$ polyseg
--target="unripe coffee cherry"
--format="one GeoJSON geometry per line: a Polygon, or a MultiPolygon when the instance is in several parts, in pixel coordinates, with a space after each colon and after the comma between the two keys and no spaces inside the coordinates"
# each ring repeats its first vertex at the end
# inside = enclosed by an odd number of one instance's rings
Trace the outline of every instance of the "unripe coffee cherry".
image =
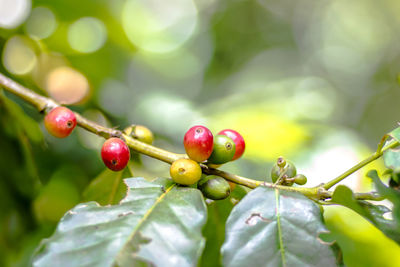
{"type": "Polygon", "coordinates": [[[302,174],[297,174],[299,175],[294,176],[294,182],[299,185],[303,185],[307,183],[307,178],[306,176],[302,174]]]}
{"type": "Polygon", "coordinates": [[[221,200],[226,198],[230,195],[231,189],[229,184],[226,180],[221,177],[215,176],[208,176],[206,177],[201,179],[198,184],[198,189],[202,192],[205,197],[214,200],[221,200]]]}
{"type": "Polygon", "coordinates": [[[77,124],[75,114],[69,109],[65,107],[60,106],[53,109],[46,115],[44,120],[44,124],[48,132],[54,136],[60,138],[64,138],[70,135],[73,130],[77,124]]]}
{"type": "Polygon", "coordinates": [[[279,157],[276,164],[281,168],[282,168],[286,165],[286,161],[283,157],[279,157]]]}
{"type": "Polygon", "coordinates": [[[235,153],[233,157],[232,161],[237,159],[241,157],[243,154],[245,150],[245,142],[242,136],[237,132],[231,129],[226,129],[219,132],[218,135],[223,135],[227,136],[231,138],[235,144],[235,153]]]}
{"type": "Polygon", "coordinates": [[[211,155],[208,159],[208,162],[215,164],[223,164],[227,162],[231,161],[235,153],[235,144],[232,139],[224,135],[216,135],[214,139],[214,143],[213,150],[211,155]]]}
{"type": "Polygon", "coordinates": [[[203,126],[194,126],[188,130],[185,134],[183,143],[184,143],[185,150],[190,159],[198,162],[202,162],[208,159],[212,153],[213,147],[213,136],[210,130],[203,126]]]}
{"type": "Polygon", "coordinates": [[[201,168],[199,164],[193,160],[189,159],[179,159],[175,161],[171,165],[170,169],[170,173],[172,180],[176,183],[184,185],[191,185],[195,183],[200,180],[202,173],[202,172],[201,168]]]}
{"type": "Polygon", "coordinates": [[[114,171],[120,171],[126,167],[130,158],[130,151],[128,147],[124,141],[119,138],[114,137],[105,141],[101,150],[101,156],[104,163],[108,168],[114,171]]]}
{"type": "Polygon", "coordinates": [[[151,130],[144,126],[140,125],[132,125],[124,129],[124,133],[140,141],[148,144],[152,144],[154,140],[154,137],[152,132],[151,131],[151,130]]]}
{"type": "Polygon", "coordinates": [[[279,167],[278,163],[274,164],[274,165],[271,170],[271,174],[272,182],[276,182],[281,174],[282,173],[284,172],[287,178],[294,178],[292,177],[296,176],[297,172],[295,165],[291,162],[290,161],[286,161],[286,165],[285,163],[284,167],[279,167]]]}

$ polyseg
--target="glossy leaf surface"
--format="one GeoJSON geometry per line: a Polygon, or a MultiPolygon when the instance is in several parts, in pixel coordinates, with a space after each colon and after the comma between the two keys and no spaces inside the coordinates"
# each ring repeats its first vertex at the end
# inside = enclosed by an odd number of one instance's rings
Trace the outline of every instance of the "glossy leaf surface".
{"type": "Polygon", "coordinates": [[[222,248],[224,266],[336,266],[336,259],[330,246],[319,238],[320,234],[327,231],[323,224],[319,207],[312,201],[301,195],[289,192],[284,192],[264,187],[258,187],[246,195],[232,211],[227,221],[225,242],[222,248]]]}
{"type": "Polygon", "coordinates": [[[360,201],[355,199],[352,191],[347,187],[340,184],[335,190],[331,200],[336,203],[344,206],[351,209],[359,214],[368,220],[384,233],[385,235],[399,243],[400,241],[400,237],[397,224],[394,220],[391,220],[384,218],[384,214],[391,211],[386,206],[380,205],[375,205],[369,202],[365,201],[360,201]]]}
{"type": "Polygon", "coordinates": [[[395,239],[399,244],[400,240],[400,235],[399,237],[400,229],[400,193],[399,191],[389,187],[382,183],[381,179],[380,179],[376,170],[372,170],[368,172],[367,176],[370,177],[373,181],[376,189],[380,195],[386,198],[393,203],[392,213],[393,221],[395,223],[394,234],[398,237],[395,239]]]}
{"type": "Polygon", "coordinates": [[[33,266],[134,266],[138,265],[175,266],[192,266],[196,264],[204,246],[204,239],[201,234],[202,228],[206,221],[206,208],[201,193],[196,189],[179,187],[170,180],[160,178],[151,183],[142,178],[125,179],[128,186],[128,194],[119,205],[101,207],[95,202],[90,202],[78,205],[67,213],[61,220],[53,236],[41,244],[40,249],[33,262],[33,266]]]}

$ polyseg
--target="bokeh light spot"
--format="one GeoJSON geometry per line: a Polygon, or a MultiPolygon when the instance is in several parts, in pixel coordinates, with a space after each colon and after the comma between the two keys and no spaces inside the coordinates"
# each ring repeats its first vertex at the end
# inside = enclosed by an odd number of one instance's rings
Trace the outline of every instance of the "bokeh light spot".
{"type": "Polygon", "coordinates": [[[32,11],[30,16],[27,21],[25,25],[25,31],[29,34],[36,37],[41,39],[49,37],[53,33],[57,26],[57,22],[54,13],[49,9],[45,7],[35,7],[32,11]]]}
{"type": "Polygon", "coordinates": [[[71,47],[75,50],[84,53],[91,53],[96,51],[101,48],[104,44],[106,40],[107,36],[106,28],[103,22],[98,19],[91,17],[85,17],[79,19],[70,26],[68,32],[68,41],[71,47]]]}
{"type": "Polygon", "coordinates": [[[102,85],[99,91],[98,96],[98,102],[101,107],[112,114],[116,116],[123,116],[127,113],[128,109],[127,108],[131,103],[133,95],[131,93],[130,89],[120,82],[115,80],[107,79],[102,85]]]}
{"type": "Polygon", "coordinates": [[[88,81],[85,76],[76,70],[69,67],[60,67],[53,70],[48,74],[46,82],[46,89],[50,95],[54,99],[62,104],[71,104],[82,103],[85,99],[89,92],[89,85],[88,81]]]}
{"type": "Polygon", "coordinates": [[[0,0],[0,27],[8,29],[16,28],[18,26],[26,19],[29,13],[31,6],[31,0],[0,0]]]}
{"type": "Polygon", "coordinates": [[[19,75],[23,75],[29,73],[35,66],[37,62],[37,58],[35,53],[28,39],[22,36],[12,36],[6,43],[4,47],[2,59],[3,60],[3,64],[7,70],[11,73],[19,75]]]}
{"type": "Polygon", "coordinates": [[[141,49],[151,52],[160,53],[165,53],[174,50],[183,44],[193,34],[197,20],[197,10],[193,1],[187,0],[174,0],[170,1],[156,0],[128,0],[123,8],[122,21],[124,30],[130,41],[141,49]]]}
{"type": "Polygon", "coordinates": [[[289,156],[295,154],[303,146],[305,141],[309,138],[309,133],[306,127],[300,124],[272,114],[264,112],[256,107],[250,106],[231,111],[227,111],[214,115],[210,120],[211,129],[214,131],[219,131],[225,128],[229,128],[237,130],[243,136],[246,141],[246,151],[243,157],[261,160],[273,161],[281,155],[289,156]]]}
{"type": "Polygon", "coordinates": [[[205,124],[206,121],[202,114],[196,110],[190,102],[176,95],[166,95],[163,91],[155,92],[143,96],[135,109],[131,109],[131,115],[129,119],[136,122],[145,121],[149,127],[157,132],[163,132],[165,135],[177,140],[181,140],[183,133],[194,124],[205,124]]]}
{"type": "Polygon", "coordinates": [[[53,52],[43,52],[38,55],[38,62],[32,72],[32,77],[37,86],[45,91],[46,85],[47,74],[57,67],[60,67],[68,65],[68,62],[66,58],[61,54],[53,52]]]}

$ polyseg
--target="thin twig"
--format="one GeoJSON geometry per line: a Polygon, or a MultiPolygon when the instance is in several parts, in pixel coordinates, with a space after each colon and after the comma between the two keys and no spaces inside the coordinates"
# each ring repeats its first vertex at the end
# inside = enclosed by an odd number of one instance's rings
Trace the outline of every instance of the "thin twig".
{"type": "Polygon", "coordinates": [[[323,185],[323,188],[328,190],[329,189],[347,177],[360,169],[370,163],[381,157],[386,150],[397,147],[400,143],[398,141],[394,141],[380,150],[379,152],[376,152],[371,155],[367,158],[357,164],[337,177],[328,182],[323,185]]]}
{"type": "MultiPolygon", "coordinates": [[[[267,187],[282,190],[300,193],[312,199],[326,199],[331,197],[332,193],[328,189],[345,178],[349,175],[367,164],[380,157],[385,150],[400,145],[397,141],[381,149],[378,148],[378,152],[361,162],[340,176],[329,182],[321,186],[311,188],[301,187],[293,187],[269,183],[240,176],[216,169],[210,168],[208,166],[201,164],[203,172],[208,175],[216,175],[224,178],[229,181],[251,188],[255,188],[261,185],[267,187]]],[[[77,120],[77,124],[84,129],[97,135],[107,138],[115,136],[123,138],[126,142],[128,146],[137,152],[171,164],[175,161],[181,158],[187,158],[187,154],[179,154],[167,151],[157,147],[144,143],[125,134],[118,130],[102,126],[85,118],[78,113],[75,113],[77,120]]],[[[42,96],[21,85],[0,73],[0,85],[7,91],[19,97],[28,103],[36,107],[39,112],[47,111],[60,105],[57,102],[50,98],[42,96]]],[[[369,199],[373,197],[372,195],[360,194],[356,194],[356,198],[365,199],[369,199]]]]}

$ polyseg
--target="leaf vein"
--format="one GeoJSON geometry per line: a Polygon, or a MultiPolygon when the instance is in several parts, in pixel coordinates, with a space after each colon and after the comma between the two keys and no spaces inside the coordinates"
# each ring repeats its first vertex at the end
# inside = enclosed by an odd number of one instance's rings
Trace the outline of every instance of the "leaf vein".
{"type": "Polygon", "coordinates": [[[174,187],[177,184],[173,184],[163,192],[157,199],[149,210],[144,214],[142,218],[138,223],[131,234],[127,240],[127,241],[123,247],[118,254],[116,258],[117,259],[120,257],[125,249],[129,244],[131,240],[133,240],[142,225],[150,215],[155,208],[174,187]]]}
{"type": "Polygon", "coordinates": [[[282,266],[285,267],[286,267],[286,263],[284,246],[283,241],[281,225],[280,216],[279,197],[279,193],[278,189],[275,189],[276,210],[276,211],[278,232],[280,247],[282,262],[282,266]]]}

